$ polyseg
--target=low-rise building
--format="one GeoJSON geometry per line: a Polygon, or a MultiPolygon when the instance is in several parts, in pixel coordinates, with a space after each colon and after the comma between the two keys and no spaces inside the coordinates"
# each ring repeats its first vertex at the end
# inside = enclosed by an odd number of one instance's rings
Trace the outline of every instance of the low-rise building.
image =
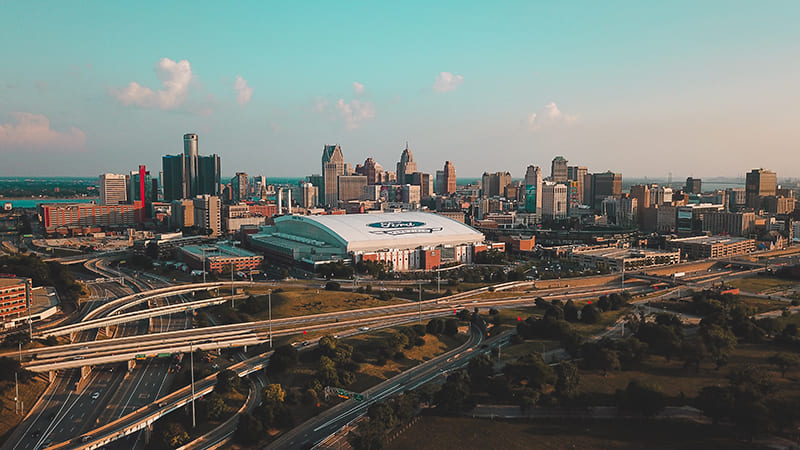
{"type": "Polygon", "coordinates": [[[643,249],[639,248],[597,248],[580,247],[572,249],[567,256],[574,262],[588,268],[607,269],[611,271],[622,271],[623,263],[626,270],[635,269],[648,266],[659,265],[676,264],[680,262],[681,255],[679,250],[667,251],[643,249]]]}
{"type": "Polygon", "coordinates": [[[27,309],[29,290],[28,292],[30,279],[24,278],[15,278],[0,278],[0,319],[3,323],[5,328],[12,326],[14,323],[12,319],[27,315],[27,309]]]}
{"type": "Polygon", "coordinates": [[[680,250],[683,256],[689,259],[698,259],[713,258],[735,256],[749,253],[755,250],[756,244],[755,240],[751,239],[721,236],[699,236],[693,237],[667,240],[666,245],[667,249],[675,249],[680,250]]]}
{"type": "Polygon", "coordinates": [[[191,245],[182,247],[178,249],[178,253],[179,259],[190,267],[197,270],[204,270],[208,272],[221,272],[226,268],[233,266],[235,271],[249,272],[251,270],[258,269],[264,257],[244,249],[225,244],[215,244],[213,245],[191,245]]]}

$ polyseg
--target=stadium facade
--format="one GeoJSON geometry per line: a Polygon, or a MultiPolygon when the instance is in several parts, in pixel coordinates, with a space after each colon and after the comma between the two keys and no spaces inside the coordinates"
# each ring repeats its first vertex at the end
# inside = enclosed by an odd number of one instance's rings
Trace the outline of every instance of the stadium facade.
{"type": "Polygon", "coordinates": [[[485,236],[471,227],[442,215],[420,212],[398,212],[392,213],[340,215],[323,215],[309,216],[289,215],[276,218],[274,225],[262,227],[248,238],[251,248],[264,252],[266,259],[283,264],[289,264],[307,270],[313,270],[319,265],[334,261],[373,261],[390,262],[393,269],[399,271],[435,268],[447,263],[471,263],[475,253],[491,248],[504,249],[504,243],[484,244],[485,236]]]}

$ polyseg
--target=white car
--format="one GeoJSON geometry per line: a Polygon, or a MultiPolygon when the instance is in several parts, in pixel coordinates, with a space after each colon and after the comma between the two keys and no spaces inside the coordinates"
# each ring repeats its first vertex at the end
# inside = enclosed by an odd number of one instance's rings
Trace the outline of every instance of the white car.
{"type": "Polygon", "coordinates": [[[363,331],[369,331],[370,329],[371,328],[364,326],[366,327],[361,327],[360,330],[363,331]]]}
{"type": "Polygon", "coordinates": [[[91,396],[92,400],[97,400],[99,398],[100,394],[99,392],[94,392],[91,396]]]}

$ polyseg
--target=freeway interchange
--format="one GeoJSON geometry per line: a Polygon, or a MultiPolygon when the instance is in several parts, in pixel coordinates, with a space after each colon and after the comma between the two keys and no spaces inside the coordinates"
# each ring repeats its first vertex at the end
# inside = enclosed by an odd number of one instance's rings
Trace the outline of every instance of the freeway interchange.
{"type": "MultiPolygon", "coordinates": [[[[267,343],[274,337],[301,334],[305,331],[321,331],[353,328],[355,334],[364,324],[374,328],[390,326],[449,315],[462,308],[508,308],[532,305],[536,298],[583,299],[623,290],[620,281],[569,288],[563,287],[525,292],[509,292],[509,296],[481,299],[480,294],[533,287],[533,282],[510,282],[431,300],[295,317],[274,318],[271,322],[271,336],[268,321],[219,325],[192,329],[190,311],[229,300],[230,295],[194,302],[183,297],[198,291],[220,291],[253,285],[246,282],[221,282],[151,288],[145,283],[125,277],[130,285],[135,285],[142,291],[126,294],[118,280],[115,287],[104,286],[119,297],[92,309],[75,323],[50,327],[37,332],[40,337],[67,335],[77,342],[23,351],[26,369],[50,374],[52,383],[40,402],[49,403],[58,397],[56,413],[50,412],[46,405],[33,412],[16,432],[20,440],[9,439],[2,448],[31,449],[56,443],[55,448],[98,448],[127,439],[119,448],[135,448],[141,436],[141,431],[163,416],[212,391],[216,381],[215,374],[195,383],[193,395],[188,386],[166,395],[160,394],[170,377],[165,369],[147,371],[158,355],[188,352],[192,349],[214,349],[244,347],[267,343]],[[86,367],[98,366],[129,362],[130,373],[100,371],[90,372],[82,393],[73,392],[67,377],[53,374],[81,370],[81,379],[86,367]],[[114,335],[102,340],[94,340],[100,329],[116,326],[114,335]],[[144,389],[156,387],[155,393],[135,402],[129,401],[144,389]],[[101,413],[102,406],[116,399],[119,404],[113,413],[101,413]],[[166,318],[169,323],[183,323],[176,330],[154,322],[166,318]],[[82,421],[69,412],[89,410],[88,420],[82,421]],[[116,385],[122,385],[123,394],[113,393],[116,385]],[[36,428],[35,423],[49,421],[48,426],[36,428]],[[130,310],[144,305],[156,305],[143,310],[130,310]],[[74,425],[61,427],[65,421],[74,425]],[[85,442],[75,441],[80,435],[85,442]],[[179,300],[169,305],[169,299],[179,300]]],[[[301,442],[319,442],[348,421],[359,411],[358,407],[334,416],[324,413],[330,423],[319,424],[309,431],[305,424],[286,434],[287,438],[295,435],[296,441],[279,440],[291,445],[301,442]]],[[[391,388],[410,389],[412,375],[420,371],[422,383],[430,379],[427,363],[398,376],[400,381],[387,380],[376,393],[392,393],[391,388]]],[[[229,367],[242,376],[264,369],[271,352],[252,357],[229,367]]],[[[670,281],[665,277],[643,277],[647,282],[638,282],[634,279],[642,274],[627,274],[628,285],[624,288],[633,294],[649,292],[653,280],[670,281]]],[[[693,282],[688,279],[681,283],[700,288],[725,276],[732,277],[746,274],[730,271],[693,282]]],[[[84,265],[93,265],[95,272],[119,277],[120,273],[109,271],[98,262],[89,260],[84,265]]],[[[438,369],[456,367],[454,360],[445,359],[438,369]]],[[[382,394],[370,397],[370,402],[382,398],[382,394]]]]}

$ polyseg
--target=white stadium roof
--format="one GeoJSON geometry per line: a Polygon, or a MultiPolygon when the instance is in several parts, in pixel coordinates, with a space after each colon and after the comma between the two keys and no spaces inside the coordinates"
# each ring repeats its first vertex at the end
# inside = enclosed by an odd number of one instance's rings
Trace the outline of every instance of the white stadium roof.
{"type": "Polygon", "coordinates": [[[438,214],[419,212],[399,212],[395,213],[300,216],[284,216],[276,219],[276,225],[284,232],[291,232],[291,221],[302,221],[337,237],[349,252],[366,252],[387,249],[410,249],[422,246],[457,245],[483,242],[485,238],[483,234],[460,222],[438,214]]]}

